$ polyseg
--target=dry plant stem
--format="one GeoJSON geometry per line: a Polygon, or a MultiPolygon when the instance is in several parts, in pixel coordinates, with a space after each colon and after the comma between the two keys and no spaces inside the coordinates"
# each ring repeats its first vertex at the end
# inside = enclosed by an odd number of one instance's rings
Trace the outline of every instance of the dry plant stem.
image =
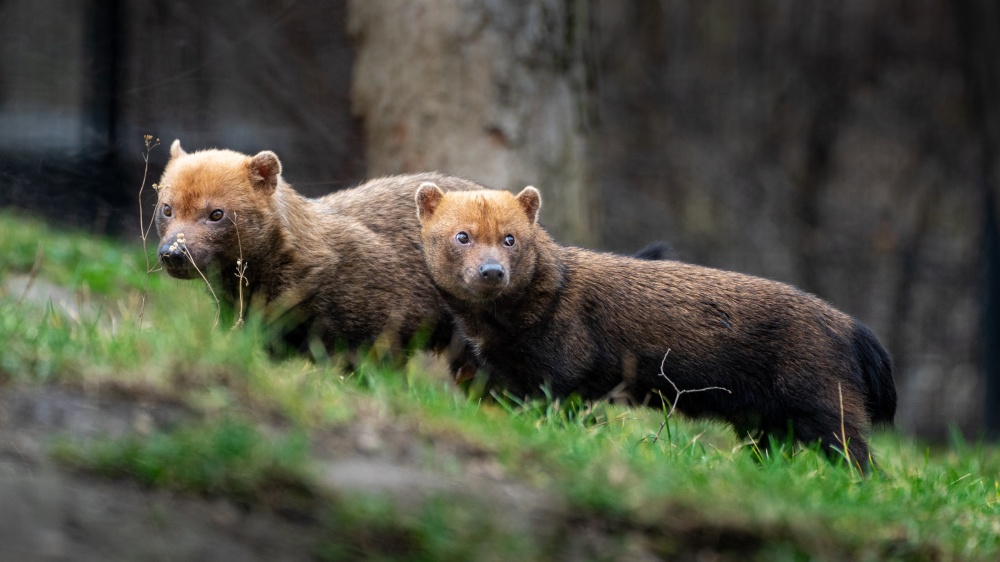
{"type": "MultiPolygon", "coordinates": [[[[660,376],[667,380],[676,392],[673,401],[667,400],[670,405],[670,409],[661,424],[652,441],[653,444],[658,440],[668,421],[674,412],[680,396],[686,393],[693,393],[714,390],[721,390],[732,395],[732,392],[726,388],[717,386],[694,389],[690,389],[680,390],[677,386],[669,377],[667,377],[664,371],[665,362],[670,352],[669,348],[661,361],[660,376]]],[[[667,399],[658,391],[662,399],[667,399]]]]}
{"type": "Polygon", "coordinates": [[[848,445],[844,421],[844,413],[842,387],[841,383],[838,382],[839,406],[840,404],[841,423],[840,427],[841,433],[839,436],[835,434],[834,436],[840,443],[842,447],[842,451],[845,458],[850,466],[854,467],[856,463],[858,469],[861,470],[860,459],[856,459],[852,462],[848,445]]]}
{"type": "Polygon", "coordinates": [[[174,243],[179,244],[183,253],[189,260],[192,265],[204,281],[216,303],[216,312],[213,324],[213,329],[218,326],[221,310],[221,304],[215,292],[206,276],[198,267],[186,246],[182,241],[179,241],[174,243]]]}
{"type": "Polygon", "coordinates": [[[25,286],[17,302],[19,305],[25,300],[36,279],[39,272],[43,256],[43,245],[41,241],[39,241],[37,247],[35,259],[25,286]]]}
{"type": "Polygon", "coordinates": [[[244,324],[244,307],[242,290],[244,285],[249,286],[249,281],[245,276],[247,265],[243,258],[242,249],[238,223],[236,221],[236,211],[230,219],[233,223],[236,230],[238,243],[239,255],[237,262],[237,270],[236,274],[238,278],[238,292],[239,310],[238,317],[231,329],[236,329],[244,324]]]}
{"type": "MultiPolygon", "coordinates": [[[[154,216],[151,216],[147,226],[143,216],[143,206],[142,195],[148,175],[149,156],[151,149],[159,145],[159,139],[157,138],[154,143],[152,135],[144,135],[145,151],[143,155],[144,163],[144,173],[138,196],[139,208],[140,236],[143,243],[143,250],[146,266],[146,272],[138,317],[138,323],[141,328],[144,315],[144,311],[148,290],[149,276],[155,269],[151,267],[148,253],[147,242],[148,235],[152,228],[154,216]]],[[[158,204],[159,193],[157,189],[157,202],[158,204]]]]}

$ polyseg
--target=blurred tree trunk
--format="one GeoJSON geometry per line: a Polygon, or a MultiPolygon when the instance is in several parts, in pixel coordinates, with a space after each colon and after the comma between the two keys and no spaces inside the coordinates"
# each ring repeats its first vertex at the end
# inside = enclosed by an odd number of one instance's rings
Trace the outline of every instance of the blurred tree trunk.
{"type": "Polygon", "coordinates": [[[985,281],[982,302],[982,353],[986,381],[985,388],[984,420],[987,434],[994,439],[1000,437],[1000,219],[1000,109],[1000,6],[992,0],[961,0],[955,4],[959,34],[963,41],[965,69],[972,110],[971,116],[980,136],[981,181],[983,202],[983,239],[982,248],[985,281]]]}
{"type": "Polygon", "coordinates": [[[545,202],[542,220],[563,242],[595,244],[599,236],[595,182],[591,163],[592,75],[589,71],[587,50],[592,20],[586,0],[547,0],[514,4],[501,0],[423,0],[401,3],[390,0],[356,0],[349,4],[348,27],[358,46],[352,86],[352,106],[364,123],[368,176],[432,170],[463,176],[491,187],[516,191],[529,184],[540,188],[545,202]]]}

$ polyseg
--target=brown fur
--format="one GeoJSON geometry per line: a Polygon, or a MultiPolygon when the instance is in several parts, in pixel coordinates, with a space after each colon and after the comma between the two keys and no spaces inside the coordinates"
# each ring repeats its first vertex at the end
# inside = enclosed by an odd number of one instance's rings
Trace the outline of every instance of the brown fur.
{"type": "MultiPolygon", "coordinates": [[[[200,278],[185,255],[176,253],[184,246],[199,269],[207,275],[227,309],[238,307],[239,283],[235,265],[242,251],[248,285],[243,288],[244,302],[262,310],[278,341],[295,350],[305,351],[315,338],[329,351],[371,346],[377,342],[381,349],[400,349],[421,335],[426,346],[440,350],[451,342],[452,322],[431,282],[420,249],[418,224],[413,213],[412,193],[421,182],[432,181],[449,189],[473,189],[481,187],[465,180],[434,173],[381,178],[316,199],[304,198],[282,179],[280,162],[275,154],[266,150],[252,157],[229,150],[206,150],[187,154],[176,140],[160,183],[160,199],[155,213],[162,263],[169,274],[180,279],[200,278]],[[224,213],[221,220],[211,221],[211,213],[218,208],[224,213]],[[184,245],[174,245],[181,233],[184,245]]],[[[456,367],[462,363],[461,342],[456,342],[456,367]]]]}
{"type": "Polygon", "coordinates": [[[431,275],[494,384],[519,395],[534,395],[546,384],[557,397],[577,393],[588,400],[621,394],[636,402],[656,406],[675,399],[675,392],[660,370],[683,391],[718,386],[730,390],[683,394],[676,407],[687,415],[716,417],[731,421],[739,434],[761,431],[781,437],[790,426],[796,439],[808,442],[819,440],[828,451],[838,444],[842,420],[852,457],[866,466],[870,454],[863,434],[873,422],[892,423],[896,399],[890,358],[871,332],[857,321],[815,297],[779,282],[672,261],[646,261],[558,245],[536,222],[541,197],[533,187],[516,196],[500,191],[446,193],[428,185],[419,189],[416,197],[426,258],[431,275]],[[508,234],[514,237],[513,246],[503,243],[508,234]]]}

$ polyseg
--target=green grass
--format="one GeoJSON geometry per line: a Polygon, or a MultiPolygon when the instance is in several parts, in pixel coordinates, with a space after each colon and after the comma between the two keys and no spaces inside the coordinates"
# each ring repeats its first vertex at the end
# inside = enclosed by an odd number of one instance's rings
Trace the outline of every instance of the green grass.
{"type": "Polygon", "coordinates": [[[247,503],[260,499],[261,491],[286,484],[298,489],[308,477],[302,472],[307,460],[308,442],[302,433],[277,437],[267,435],[245,420],[225,418],[216,421],[182,426],[167,433],[155,432],[149,435],[131,435],[121,439],[98,439],[81,447],[66,439],[57,439],[53,445],[53,455],[68,464],[85,467],[95,472],[112,477],[129,477],[147,485],[228,497],[247,503]]]}
{"type": "Polygon", "coordinates": [[[37,278],[74,292],[76,311],[0,290],[0,380],[6,385],[58,384],[83,387],[105,384],[179,399],[198,415],[170,430],[83,443],[55,440],[52,453],[70,466],[188,494],[227,497],[239,503],[306,509],[325,532],[319,554],[326,559],[354,559],[362,555],[388,560],[589,558],[610,560],[640,549],[662,557],[690,557],[707,548],[723,559],[792,560],[994,560],[1000,557],[1000,453],[995,447],[966,443],[957,438],[943,450],[892,434],[876,435],[872,441],[880,462],[877,473],[867,479],[809,449],[785,450],[760,459],[721,426],[674,418],[655,441],[664,413],[604,404],[541,401],[527,404],[477,402],[456,391],[441,369],[426,369],[418,359],[401,371],[368,364],[349,374],[330,364],[294,359],[276,363],[263,352],[257,327],[212,326],[215,304],[198,282],[178,282],[156,273],[150,277],[144,323],[137,322],[146,265],[139,248],[54,229],[0,212],[0,284],[31,272],[40,241],[43,253],[37,278]],[[389,448],[406,446],[411,464],[456,484],[403,507],[392,494],[334,494],[322,489],[322,464],[311,449],[324,436],[361,426],[378,428],[389,448]],[[491,467],[496,479],[525,486],[550,506],[542,526],[528,525],[509,510],[494,509],[492,498],[462,487],[474,463],[491,467]]]}
{"type": "Polygon", "coordinates": [[[0,269],[26,273],[33,268],[40,245],[43,255],[39,269],[41,277],[71,289],[92,292],[103,295],[118,294],[125,288],[140,288],[145,278],[146,265],[141,253],[111,241],[82,236],[71,236],[55,230],[40,220],[21,218],[11,212],[0,209],[0,230],[3,253],[0,257],[0,269]]]}

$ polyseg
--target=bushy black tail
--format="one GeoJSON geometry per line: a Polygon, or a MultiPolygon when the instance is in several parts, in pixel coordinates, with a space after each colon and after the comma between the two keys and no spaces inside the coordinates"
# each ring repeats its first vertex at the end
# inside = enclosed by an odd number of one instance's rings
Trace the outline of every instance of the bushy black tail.
{"type": "Polygon", "coordinates": [[[860,368],[862,381],[867,391],[865,405],[869,417],[873,424],[892,426],[897,404],[897,395],[893,377],[893,365],[891,357],[872,332],[866,326],[855,320],[853,344],[856,361],[860,368]]]}

